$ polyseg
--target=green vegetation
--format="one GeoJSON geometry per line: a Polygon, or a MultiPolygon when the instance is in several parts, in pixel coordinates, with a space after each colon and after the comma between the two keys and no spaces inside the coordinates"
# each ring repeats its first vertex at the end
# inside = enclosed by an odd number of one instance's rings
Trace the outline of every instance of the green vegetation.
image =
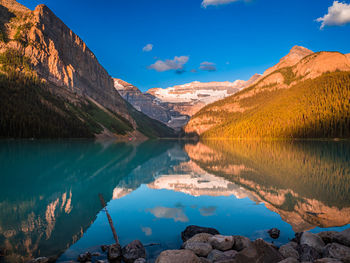
{"type": "Polygon", "coordinates": [[[16,33],[14,36],[14,40],[20,43],[24,46],[26,46],[28,45],[28,41],[27,37],[26,37],[29,30],[31,29],[32,25],[31,23],[25,23],[25,24],[18,26],[16,33]]]}
{"type": "Polygon", "coordinates": [[[350,159],[350,145],[349,141],[337,142],[325,141],[321,142],[311,141],[274,141],[240,140],[227,141],[223,140],[210,140],[202,142],[204,147],[197,147],[188,154],[202,168],[211,173],[223,177],[252,191],[256,191],[258,195],[263,192],[276,196],[282,193],[285,197],[285,201],[279,208],[286,211],[292,211],[296,203],[306,203],[305,199],[316,199],[331,207],[335,206],[341,208],[350,206],[350,197],[349,193],[350,185],[350,168],[348,164],[350,159]]]}
{"type": "Polygon", "coordinates": [[[153,119],[138,111],[134,108],[127,102],[126,101],[128,109],[128,110],[133,119],[136,121],[137,126],[137,130],[144,134],[145,135],[150,138],[158,138],[156,137],[165,138],[172,138],[176,137],[175,131],[164,124],[158,121],[153,119]]]}
{"type": "MultiPolygon", "coordinates": [[[[200,117],[210,119],[214,118],[221,120],[221,124],[214,127],[203,134],[203,138],[350,138],[350,72],[335,72],[331,73],[327,73],[315,79],[301,82],[288,89],[264,90],[251,96],[239,100],[239,96],[247,92],[246,90],[228,98],[207,106],[193,118],[200,117]],[[237,104],[245,111],[230,113],[224,110],[219,110],[211,111],[214,106],[222,107],[231,104],[237,104]]],[[[286,81],[290,84],[295,77],[290,69],[283,69],[283,75],[287,76],[286,81]]]]}
{"type": "Polygon", "coordinates": [[[17,50],[10,49],[0,55],[1,72],[0,77],[0,95],[1,99],[0,116],[0,137],[11,138],[90,138],[97,134],[101,133],[105,127],[114,133],[124,135],[128,132],[133,130],[132,125],[127,120],[120,116],[105,109],[101,109],[96,105],[90,101],[75,105],[62,98],[53,95],[49,91],[38,79],[35,73],[32,69],[29,59],[25,57],[17,50]]]}
{"type": "MultiPolygon", "coordinates": [[[[111,112],[107,110],[105,111],[99,108],[98,106],[91,102],[88,102],[87,105],[82,105],[81,109],[84,112],[96,123],[99,123],[105,127],[109,130],[115,133],[124,135],[128,132],[134,131],[133,130],[133,128],[130,122],[126,119],[121,116],[111,112]]],[[[96,133],[98,133],[102,132],[102,130],[100,130],[96,133]]]]}
{"type": "Polygon", "coordinates": [[[5,31],[5,30],[0,28],[0,42],[2,42],[7,43],[8,41],[7,35],[5,31]]]}

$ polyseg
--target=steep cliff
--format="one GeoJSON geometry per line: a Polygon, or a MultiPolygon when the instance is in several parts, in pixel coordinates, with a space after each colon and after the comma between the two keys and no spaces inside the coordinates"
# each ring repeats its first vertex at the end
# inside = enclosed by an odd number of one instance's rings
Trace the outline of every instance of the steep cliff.
{"type": "Polygon", "coordinates": [[[232,96],[216,102],[205,107],[193,117],[186,127],[186,132],[195,132],[205,137],[238,138],[264,138],[268,137],[297,138],[314,137],[312,138],[338,137],[349,138],[350,117],[349,113],[350,105],[348,100],[350,92],[350,61],[347,56],[337,52],[322,52],[314,53],[302,47],[293,47],[290,53],[275,66],[269,69],[250,86],[232,96]]]}
{"type": "MultiPolygon", "coordinates": [[[[79,123],[80,129],[87,129],[90,135],[97,134],[131,134],[135,135],[134,131],[142,129],[130,112],[130,108],[114,88],[114,82],[105,69],[101,66],[93,53],[80,38],[65,25],[46,5],[38,5],[33,12],[13,0],[0,0],[1,22],[1,32],[0,51],[3,57],[1,61],[2,67],[1,72],[8,76],[10,71],[25,78],[36,78],[38,85],[49,91],[48,98],[43,102],[41,91],[37,94],[42,104],[65,119],[69,114],[72,119],[72,123],[79,123]],[[25,71],[12,61],[10,57],[25,58],[27,66],[25,71]],[[52,100],[58,99],[57,105],[53,105],[52,100]]],[[[28,137],[37,137],[37,133],[29,132],[28,137]]],[[[85,134],[73,134],[74,137],[87,137],[85,134]]],[[[56,132],[52,137],[62,137],[56,132]]],[[[12,134],[2,134],[7,137],[12,134]]],[[[69,137],[69,132],[64,137],[69,137]]],[[[9,122],[17,122],[10,119],[9,122]]],[[[172,133],[170,129],[166,132],[172,133]]],[[[9,111],[7,108],[2,111],[9,111]]],[[[22,98],[18,102],[26,98],[22,98]]]]}
{"type": "Polygon", "coordinates": [[[121,96],[127,101],[137,110],[145,114],[151,118],[159,121],[174,129],[179,130],[186,124],[189,119],[189,116],[182,114],[176,110],[172,104],[165,102],[158,99],[152,95],[147,93],[143,93],[136,87],[122,80],[118,79],[114,79],[114,86],[121,96]]]}

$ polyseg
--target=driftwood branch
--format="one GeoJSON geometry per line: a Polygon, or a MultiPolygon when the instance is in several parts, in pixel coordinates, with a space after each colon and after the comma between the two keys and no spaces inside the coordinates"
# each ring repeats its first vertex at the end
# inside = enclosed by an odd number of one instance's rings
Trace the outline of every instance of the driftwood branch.
{"type": "Polygon", "coordinates": [[[104,198],[102,194],[99,194],[99,198],[102,206],[107,216],[109,223],[110,226],[115,240],[117,245],[119,245],[119,240],[115,229],[113,223],[112,219],[107,209],[107,208],[104,198]]]}

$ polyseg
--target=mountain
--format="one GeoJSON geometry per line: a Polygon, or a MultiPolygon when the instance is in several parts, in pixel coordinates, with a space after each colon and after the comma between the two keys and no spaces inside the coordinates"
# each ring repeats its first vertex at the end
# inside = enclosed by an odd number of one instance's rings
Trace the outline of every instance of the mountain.
{"type": "Polygon", "coordinates": [[[216,82],[202,83],[197,81],[190,83],[172,87],[166,89],[156,88],[151,89],[144,93],[143,93],[135,86],[117,78],[114,79],[114,86],[121,96],[138,110],[148,116],[161,122],[178,131],[180,131],[187,123],[192,115],[193,115],[206,105],[231,95],[250,85],[259,78],[262,76],[256,73],[249,81],[238,80],[234,82],[216,82]]]}
{"type": "Polygon", "coordinates": [[[192,116],[202,108],[206,105],[231,95],[241,90],[256,80],[260,75],[256,74],[250,80],[246,81],[241,80],[237,80],[233,82],[216,82],[202,83],[197,81],[190,83],[167,88],[166,89],[156,88],[151,89],[146,92],[150,94],[158,99],[163,102],[166,102],[174,106],[174,109],[180,113],[185,115],[192,116]]]}
{"type": "Polygon", "coordinates": [[[85,137],[122,135],[127,136],[145,137],[145,129],[148,137],[171,136],[174,132],[162,124],[147,118],[147,125],[138,118],[139,113],[135,113],[131,106],[126,102],[122,98],[114,88],[114,82],[105,69],[101,66],[93,53],[79,37],[73,32],[45,5],[39,5],[32,11],[13,0],[0,0],[0,89],[2,104],[0,111],[1,120],[0,137],[85,137]],[[156,127],[162,127],[161,132],[157,131],[156,127]]]}
{"type": "Polygon", "coordinates": [[[232,96],[206,106],[193,117],[185,128],[186,132],[196,133],[205,138],[302,138],[350,138],[350,63],[349,56],[336,52],[320,52],[314,53],[302,47],[293,47],[289,54],[280,60],[278,64],[268,70],[250,86],[232,96]]]}
{"type": "Polygon", "coordinates": [[[151,118],[159,121],[163,123],[176,130],[180,130],[189,120],[189,116],[180,113],[174,109],[174,104],[164,102],[160,100],[152,95],[147,93],[143,93],[136,87],[120,79],[114,79],[114,86],[121,96],[127,101],[137,110],[145,114],[151,118]]]}

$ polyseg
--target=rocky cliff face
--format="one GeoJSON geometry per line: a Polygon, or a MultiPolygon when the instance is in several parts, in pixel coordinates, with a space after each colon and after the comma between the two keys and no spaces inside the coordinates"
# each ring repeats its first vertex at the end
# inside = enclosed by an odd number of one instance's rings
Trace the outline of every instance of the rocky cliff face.
{"type": "MultiPolygon", "coordinates": [[[[107,72],[100,64],[94,54],[86,45],[83,40],[65,25],[49,8],[44,5],[37,6],[33,12],[13,0],[0,0],[1,24],[1,31],[2,35],[6,35],[6,40],[0,42],[0,52],[2,53],[8,50],[16,50],[23,56],[28,58],[33,69],[40,79],[45,82],[51,93],[78,106],[91,103],[101,111],[113,118],[115,114],[121,117],[121,122],[123,122],[128,126],[130,124],[134,130],[140,130],[140,126],[132,115],[128,105],[114,88],[114,82],[107,72]]],[[[106,125],[102,125],[105,130],[109,130],[106,125]]],[[[84,119],[80,115],[79,119],[84,119]]]]}
{"type": "Polygon", "coordinates": [[[118,79],[114,79],[114,87],[124,99],[130,103],[134,108],[150,117],[163,123],[174,129],[179,130],[188,122],[189,116],[186,115],[179,112],[177,108],[173,104],[166,102],[160,100],[152,95],[147,93],[143,93],[136,87],[122,80],[118,79]]]}

